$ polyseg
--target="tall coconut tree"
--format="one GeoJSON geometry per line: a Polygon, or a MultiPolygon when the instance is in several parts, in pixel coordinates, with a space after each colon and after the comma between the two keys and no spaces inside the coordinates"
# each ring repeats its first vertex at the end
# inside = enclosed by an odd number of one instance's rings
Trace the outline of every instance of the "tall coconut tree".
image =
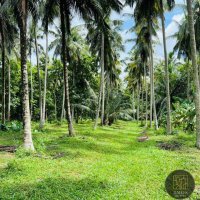
{"type": "Polygon", "coordinates": [[[105,101],[105,113],[103,123],[104,125],[108,123],[109,110],[110,104],[109,106],[110,98],[111,94],[113,90],[118,88],[120,83],[120,78],[119,76],[121,72],[120,67],[123,61],[119,59],[120,57],[120,53],[124,51],[123,39],[122,38],[118,31],[120,31],[123,23],[123,21],[119,20],[109,20],[110,28],[110,50],[106,57],[105,62],[105,89],[106,94],[105,101]]]}
{"type": "MultiPolygon", "coordinates": [[[[98,104],[96,112],[96,116],[94,125],[94,129],[96,129],[100,111],[101,109],[101,125],[104,125],[105,117],[105,72],[109,69],[106,65],[110,65],[108,64],[112,62],[113,55],[112,44],[112,40],[114,44],[116,41],[113,36],[113,34],[117,36],[116,31],[112,32],[110,25],[111,25],[109,21],[110,11],[109,7],[104,7],[104,17],[98,21],[94,21],[90,23],[88,23],[88,30],[89,28],[88,39],[90,44],[90,48],[93,53],[99,56],[96,57],[101,59],[98,61],[100,65],[101,72],[100,79],[101,77],[100,84],[100,88],[99,93],[98,104]]],[[[115,10],[120,11],[121,7],[121,5],[118,1],[117,9],[115,10]]],[[[112,23],[120,24],[116,21],[112,23]]],[[[120,37],[115,37],[118,38],[120,37]]]]}
{"type": "Polygon", "coordinates": [[[7,108],[8,106],[7,117],[8,121],[10,121],[10,107],[11,103],[10,82],[10,65],[9,61],[10,61],[11,54],[14,48],[15,40],[17,36],[18,31],[13,17],[11,14],[11,10],[9,6],[8,7],[8,2],[4,0],[0,1],[0,36],[1,46],[0,44],[1,49],[2,57],[1,55],[2,63],[2,124],[6,123],[5,122],[5,115],[6,103],[5,99],[6,95],[5,93],[6,87],[5,88],[6,79],[5,74],[6,76],[6,69],[8,75],[7,79],[8,83],[8,103],[7,108]]]}
{"type": "Polygon", "coordinates": [[[24,148],[28,150],[34,150],[34,147],[32,139],[31,124],[30,110],[29,97],[28,73],[27,64],[27,24],[28,12],[30,11],[34,14],[35,14],[37,9],[36,4],[36,2],[34,2],[26,0],[16,0],[18,1],[11,0],[11,4],[14,8],[13,12],[15,15],[20,31],[20,44],[21,64],[21,68],[22,88],[22,102],[23,112],[22,117],[23,115],[24,135],[24,148]]]}
{"type": "Polygon", "coordinates": [[[176,43],[173,50],[175,52],[177,52],[177,56],[180,60],[181,56],[186,62],[187,68],[187,99],[190,100],[191,83],[190,78],[191,80],[191,69],[190,65],[191,57],[190,38],[189,28],[188,23],[188,17],[185,13],[185,15],[182,21],[180,22],[176,22],[176,23],[178,26],[178,31],[173,35],[171,37],[176,39],[177,42],[176,43]]]}
{"type": "Polygon", "coordinates": [[[36,58],[37,74],[39,91],[39,113],[40,125],[40,129],[42,125],[42,113],[43,109],[42,100],[42,87],[41,83],[40,66],[40,56],[38,40],[38,31],[39,31],[37,27],[38,19],[36,19],[33,23],[33,32],[34,42],[35,48],[36,58]]]}
{"type": "Polygon", "coordinates": [[[98,56],[97,57],[98,61],[97,61],[100,65],[101,72],[100,79],[101,77],[99,95],[98,104],[96,112],[96,117],[94,125],[94,129],[96,129],[100,111],[101,109],[101,125],[104,125],[105,113],[105,82],[106,84],[105,78],[105,74],[106,70],[108,72],[113,63],[113,56],[112,41],[114,41],[114,36],[109,23],[109,20],[106,16],[102,21],[97,23],[94,21],[95,22],[89,24],[88,27],[89,32],[87,37],[90,44],[90,48],[93,53],[98,56]]]}
{"type": "Polygon", "coordinates": [[[148,70],[149,64],[148,62],[149,58],[149,39],[148,32],[144,31],[146,29],[141,29],[139,30],[141,31],[137,32],[137,36],[135,48],[135,59],[140,58],[143,66],[143,77],[144,81],[145,93],[146,105],[145,103],[146,111],[146,120],[145,125],[147,128],[148,112],[148,91],[147,76],[149,69],[148,70]]]}
{"type": "Polygon", "coordinates": [[[8,45],[12,40],[12,30],[14,26],[12,17],[10,17],[11,13],[8,5],[6,1],[5,0],[1,0],[0,3],[0,37],[1,45],[0,43],[1,51],[1,58],[2,68],[1,72],[2,76],[2,117],[1,121],[3,125],[5,122],[5,113],[6,106],[5,95],[6,97],[5,89],[6,91],[5,85],[6,79],[5,75],[6,67],[6,52],[8,45]],[[10,36],[11,38],[9,38],[10,36]]]}
{"type": "Polygon", "coordinates": [[[5,122],[5,63],[6,65],[5,60],[6,56],[5,55],[5,22],[3,10],[3,3],[5,3],[1,1],[0,4],[1,8],[0,9],[1,9],[0,16],[0,33],[1,49],[1,57],[2,61],[1,59],[2,65],[2,73],[1,71],[2,75],[2,119],[1,121],[3,125],[5,122]]]}
{"type": "Polygon", "coordinates": [[[197,62],[197,58],[196,43],[195,34],[194,23],[194,19],[192,7],[192,0],[187,0],[188,18],[189,29],[190,35],[190,39],[191,55],[192,63],[193,67],[194,75],[195,98],[195,102],[196,118],[196,145],[199,150],[200,148],[200,110],[200,93],[199,76],[198,77],[199,72],[197,62]]]}
{"type": "MultiPolygon", "coordinates": [[[[67,48],[69,53],[68,56],[69,68],[72,67],[71,72],[72,70],[73,88],[74,88],[76,84],[76,72],[77,68],[76,65],[81,66],[80,59],[81,54],[83,51],[86,56],[88,53],[86,43],[84,39],[79,33],[82,27],[84,26],[76,26],[71,28],[71,32],[69,36],[67,38],[67,48]]],[[[49,48],[50,50],[54,49],[54,53],[53,55],[56,59],[61,53],[62,36],[61,29],[55,25],[55,31],[49,30],[49,34],[53,35],[55,39],[50,43],[49,48]]],[[[63,91],[63,100],[62,107],[61,118],[62,120],[64,116],[65,94],[64,89],[63,91]]],[[[71,105],[72,111],[72,118],[73,120],[73,115],[75,108],[73,104],[71,105]]],[[[74,100],[73,98],[73,94],[72,96],[72,100],[74,100]]]]}
{"type": "Polygon", "coordinates": [[[29,38],[28,39],[28,52],[29,56],[30,68],[30,113],[32,118],[33,110],[33,101],[34,89],[33,74],[32,58],[32,49],[33,49],[35,45],[34,44],[33,32],[32,27],[33,29],[32,22],[31,20],[30,25],[28,28],[29,29],[28,34],[29,38]]]}
{"type": "Polygon", "coordinates": [[[147,29],[148,33],[149,41],[149,46],[150,62],[150,66],[151,88],[150,108],[150,126],[152,126],[151,120],[152,118],[152,110],[154,110],[153,114],[154,116],[155,125],[155,129],[158,129],[158,124],[157,120],[156,107],[155,97],[154,90],[154,67],[153,50],[153,46],[152,37],[154,33],[154,28],[157,24],[157,18],[159,15],[160,9],[160,5],[159,1],[155,0],[148,1],[148,2],[144,0],[126,0],[126,3],[132,7],[135,5],[134,14],[135,21],[136,23],[136,27],[145,26],[146,26],[145,29],[147,29]]]}
{"type": "Polygon", "coordinates": [[[9,33],[8,35],[7,33],[8,39],[6,40],[7,64],[7,121],[10,121],[11,115],[11,65],[10,61],[12,56],[13,56],[13,52],[15,51],[15,43],[18,39],[17,34],[18,36],[18,30],[14,21],[13,19],[13,26],[11,26],[11,29],[7,30],[9,33]]]}
{"type": "Polygon", "coordinates": [[[149,22],[144,22],[140,24],[140,23],[137,24],[135,29],[136,29],[137,36],[136,43],[136,59],[139,55],[140,56],[144,65],[149,65],[150,77],[150,126],[152,126],[152,121],[154,115],[155,127],[157,130],[157,120],[156,107],[154,89],[154,74],[153,49],[153,45],[152,36],[156,37],[156,31],[157,25],[153,21],[150,25],[149,22]]]}
{"type": "MultiPolygon", "coordinates": [[[[160,8],[161,8],[160,12],[160,16],[162,24],[163,43],[164,54],[165,60],[165,75],[166,87],[167,105],[167,134],[171,134],[172,129],[171,124],[171,103],[170,94],[169,77],[168,61],[168,57],[166,41],[165,24],[164,9],[163,0],[160,0],[160,8]]],[[[175,3],[175,0],[169,0],[167,1],[168,9],[170,10],[174,7],[175,3]]]]}
{"type": "Polygon", "coordinates": [[[53,24],[54,17],[57,16],[58,16],[59,10],[55,8],[56,9],[51,9],[51,5],[47,3],[45,2],[47,1],[42,1],[41,6],[41,8],[40,13],[43,14],[42,25],[43,28],[44,26],[44,31],[46,40],[46,44],[45,61],[45,69],[44,84],[43,99],[42,116],[42,120],[40,124],[40,128],[44,128],[43,127],[45,123],[46,109],[46,102],[47,84],[48,70],[49,58],[48,54],[49,48],[49,24],[53,24]]]}
{"type": "Polygon", "coordinates": [[[134,55],[128,64],[126,70],[128,73],[128,75],[126,79],[128,82],[128,88],[132,91],[133,91],[137,94],[137,98],[136,105],[137,106],[136,111],[136,115],[137,121],[138,123],[141,118],[140,111],[141,101],[140,103],[141,97],[140,99],[141,93],[142,78],[143,72],[143,64],[141,59],[136,56],[135,52],[134,51],[134,55]]]}

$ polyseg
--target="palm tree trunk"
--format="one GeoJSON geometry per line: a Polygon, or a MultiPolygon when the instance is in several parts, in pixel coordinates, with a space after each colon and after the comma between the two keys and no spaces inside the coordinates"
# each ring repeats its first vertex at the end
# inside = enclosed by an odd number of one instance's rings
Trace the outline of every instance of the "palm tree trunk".
{"type": "Polygon", "coordinates": [[[28,150],[34,150],[33,141],[32,143],[31,123],[30,114],[29,95],[28,77],[27,60],[27,40],[26,36],[27,30],[27,10],[28,12],[27,0],[21,0],[20,2],[21,6],[20,4],[21,11],[20,9],[21,16],[19,21],[20,35],[20,44],[21,62],[21,66],[22,86],[22,99],[23,115],[24,135],[24,148],[28,150]]]}
{"type": "Polygon", "coordinates": [[[30,50],[29,48],[30,62],[30,85],[31,89],[30,94],[31,95],[30,108],[31,117],[32,119],[33,109],[33,80],[32,65],[32,56],[31,58],[32,53],[31,40],[30,38],[30,48],[29,46],[30,50]]]}
{"type": "MultiPolygon", "coordinates": [[[[94,126],[94,131],[97,127],[98,121],[100,109],[101,109],[101,105],[102,91],[102,84],[100,84],[99,94],[98,99],[98,103],[96,113],[95,121],[94,126]]],[[[102,80],[102,77],[101,78],[102,80]]]]}
{"type": "MultiPolygon", "coordinates": [[[[75,65],[73,68],[73,88],[75,88],[76,82],[75,78],[76,70],[75,68],[77,67],[75,65]]],[[[75,110],[74,105],[72,105],[72,121],[74,121],[74,116],[75,110]]]]}
{"type": "Polygon", "coordinates": [[[187,0],[188,17],[190,37],[191,53],[192,62],[194,74],[194,84],[195,90],[194,92],[195,96],[195,100],[196,118],[196,145],[199,150],[200,148],[200,91],[199,78],[198,74],[199,74],[197,62],[197,58],[196,43],[194,25],[194,20],[192,8],[192,0],[187,0]]]}
{"type": "Polygon", "coordinates": [[[62,105],[61,118],[61,122],[63,120],[65,116],[64,114],[65,110],[64,112],[65,108],[65,89],[63,86],[63,94],[62,105]]]}
{"type": "Polygon", "coordinates": [[[45,71],[44,84],[44,88],[43,101],[43,105],[42,109],[43,107],[42,116],[42,120],[41,127],[42,129],[45,123],[45,119],[46,107],[46,100],[47,84],[48,68],[48,31],[47,29],[46,36],[46,48],[45,63],[45,71]]]}
{"type": "Polygon", "coordinates": [[[144,80],[145,94],[145,127],[147,127],[148,115],[148,90],[147,79],[147,75],[146,68],[144,65],[144,80]]]}
{"type": "Polygon", "coordinates": [[[11,107],[11,80],[10,82],[11,78],[11,73],[10,66],[10,62],[8,62],[8,109],[7,120],[10,121],[10,117],[11,111],[10,113],[11,107]]]}
{"type": "MultiPolygon", "coordinates": [[[[151,56],[150,56],[149,60],[150,66],[150,128],[152,128],[153,116],[153,92],[152,87],[153,83],[152,72],[153,74],[152,67],[151,56]]],[[[150,49],[150,53],[151,55],[151,50],[150,49]]]]}
{"type": "Polygon", "coordinates": [[[38,44],[37,39],[36,26],[34,30],[35,44],[36,52],[37,68],[38,79],[39,89],[39,100],[40,116],[40,128],[42,128],[42,90],[41,85],[40,72],[39,59],[38,44]]]}
{"type": "MultiPolygon", "coordinates": [[[[104,113],[104,107],[102,110],[101,107],[102,109],[102,106],[104,106],[104,101],[103,97],[104,91],[104,36],[102,33],[102,39],[101,54],[101,64],[100,62],[101,70],[101,80],[99,94],[98,100],[98,104],[97,108],[95,121],[94,126],[94,130],[96,129],[98,122],[99,114],[100,110],[101,109],[101,124],[103,125],[103,120],[102,118],[104,118],[104,114],[102,114],[103,111],[104,113]],[[102,101],[102,105],[101,103],[102,101]]],[[[104,97],[105,99],[105,94],[104,97]]]]}
{"type": "Polygon", "coordinates": [[[102,91],[102,100],[101,104],[102,102],[101,109],[101,125],[103,126],[104,119],[105,103],[105,80],[104,73],[105,75],[104,63],[105,65],[104,60],[104,47],[105,49],[104,44],[105,46],[104,41],[105,43],[104,38],[104,34],[102,33],[101,53],[101,75],[102,79],[101,77],[102,91]]]}
{"type": "Polygon", "coordinates": [[[187,100],[190,100],[190,88],[191,90],[190,85],[190,71],[189,60],[187,60],[187,100]]]}
{"type": "Polygon", "coordinates": [[[113,87],[112,88],[111,82],[109,76],[106,78],[107,82],[106,80],[106,85],[107,91],[106,89],[107,94],[106,97],[105,112],[104,121],[104,125],[107,125],[109,121],[109,114],[110,116],[109,110],[109,106],[110,92],[111,91],[113,87]]]}
{"type": "Polygon", "coordinates": [[[142,86],[144,86],[143,82],[144,84],[144,79],[141,83],[141,91],[142,95],[141,104],[141,125],[143,125],[143,118],[144,108],[144,104],[143,106],[144,102],[144,87],[142,86]]]}
{"type": "Polygon", "coordinates": [[[3,25],[1,21],[0,22],[0,29],[1,27],[0,33],[1,33],[2,53],[1,60],[2,58],[2,124],[5,124],[5,43],[4,36],[3,25]]]}
{"type": "Polygon", "coordinates": [[[160,0],[161,4],[161,10],[162,8],[161,14],[162,28],[163,40],[164,48],[165,64],[165,74],[166,88],[167,104],[167,134],[171,134],[172,130],[171,123],[171,106],[170,91],[169,80],[169,76],[168,59],[167,50],[166,41],[165,26],[163,4],[163,0],[160,0]]]}
{"type": "Polygon", "coordinates": [[[133,116],[133,120],[135,120],[135,92],[133,88],[132,93],[132,104],[133,116]]]}
{"type": "Polygon", "coordinates": [[[156,104],[155,97],[154,84],[153,85],[153,101],[154,115],[154,121],[155,125],[154,123],[155,129],[156,130],[158,130],[158,122],[157,117],[156,104]]]}
{"type": "Polygon", "coordinates": [[[153,108],[154,113],[153,111],[154,121],[155,129],[158,130],[158,123],[157,119],[156,106],[155,98],[154,85],[154,67],[153,52],[152,36],[152,33],[151,28],[149,25],[150,29],[150,49],[151,65],[151,103],[152,103],[151,105],[153,108]]]}
{"type": "Polygon", "coordinates": [[[138,80],[137,85],[137,124],[139,122],[140,116],[140,85],[138,80]]]}
{"type": "Polygon", "coordinates": [[[54,105],[55,117],[56,122],[57,120],[57,103],[56,92],[54,90],[54,105]]]}
{"type": "Polygon", "coordinates": [[[69,136],[71,137],[75,136],[75,134],[74,130],[71,116],[71,112],[69,95],[69,91],[68,74],[68,70],[66,56],[66,31],[65,16],[64,5],[63,0],[60,0],[60,11],[61,23],[62,41],[62,58],[64,70],[64,77],[65,95],[65,103],[67,116],[68,126],[69,136]]]}

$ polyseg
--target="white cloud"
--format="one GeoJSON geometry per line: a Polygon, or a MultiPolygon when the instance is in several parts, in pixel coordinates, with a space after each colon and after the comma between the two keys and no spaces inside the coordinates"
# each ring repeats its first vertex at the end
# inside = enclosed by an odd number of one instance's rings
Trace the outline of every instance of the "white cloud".
{"type": "MultiPolygon", "coordinates": [[[[172,18],[171,23],[167,26],[165,30],[166,34],[167,42],[167,49],[168,53],[172,51],[176,43],[176,39],[169,36],[175,35],[174,34],[178,31],[178,27],[177,23],[179,23],[183,20],[184,16],[184,13],[182,13],[180,14],[174,15],[172,18]]],[[[165,58],[164,57],[163,46],[163,40],[162,31],[160,28],[157,32],[157,35],[159,40],[159,44],[155,46],[155,57],[161,59],[165,58]]]]}

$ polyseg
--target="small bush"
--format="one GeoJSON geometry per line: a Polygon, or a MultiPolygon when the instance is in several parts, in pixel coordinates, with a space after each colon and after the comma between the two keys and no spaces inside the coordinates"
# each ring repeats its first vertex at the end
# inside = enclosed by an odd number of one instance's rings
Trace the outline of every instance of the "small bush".
{"type": "Polygon", "coordinates": [[[22,130],[23,127],[21,122],[15,121],[12,122],[7,124],[0,124],[0,130],[3,131],[16,131],[14,132],[18,131],[17,132],[22,130]]]}
{"type": "Polygon", "coordinates": [[[16,122],[11,122],[11,126],[9,128],[10,130],[17,131],[21,131],[23,128],[23,126],[21,122],[15,121],[16,122]]]}
{"type": "Polygon", "coordinates": [[[7,126],[4,124],[0,124],[0,130],[3,131],[8,131],[9,130],[8,126],[7,126]]]}

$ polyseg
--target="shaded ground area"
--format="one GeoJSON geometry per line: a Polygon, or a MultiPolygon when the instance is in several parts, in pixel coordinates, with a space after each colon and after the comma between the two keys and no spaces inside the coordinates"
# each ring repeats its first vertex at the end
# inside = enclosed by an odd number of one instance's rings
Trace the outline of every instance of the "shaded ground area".
{"type": "MultiPolygon", "coordinates": [[[[69,200],[88,199],[134,199],[149,200],[172,199],[166,194],[164,186],[166,177],[174,170],[181,169],[188,170],[194,176],[197,186],[196,190],[191,199],[195,199],[200,198],[199,194],[200,178],[199,168],[200,164],[200,152],[194,148],[195,139],[195,135],[189,135],[182,133],[172,136],[167,136],[151,131],[147,131],[149,139],[143,142],[138,142],[138,137],[143,130],[136,123],[130,122],[119,122],[110,127],[100,127],[94,132],[90,121],[76,126],[77,137],[71,138],[65,136],[67,125],[48,124],[43,132],[38,131],[36,125],[34,125],[33,132],[34,141],[38,154],[30,155],[19,148],[19,150],[14,154],[0,152],[0,176],[1,180],[0,189],[0,200],[17,199],[21,199],[26,200],[31,199],[35,200],[42,199],[42,200],[53,199],[61,200],[65,199],[69,200]],[[163,150],[158,147],[158,141],[168,144],[175,141],[181,144],[180,148],[173,151],[163,150]]],[[[20,146],[22,137],[21,133],[17,133],[0,132],[0,145],[13,145],[20,146]]]]}

